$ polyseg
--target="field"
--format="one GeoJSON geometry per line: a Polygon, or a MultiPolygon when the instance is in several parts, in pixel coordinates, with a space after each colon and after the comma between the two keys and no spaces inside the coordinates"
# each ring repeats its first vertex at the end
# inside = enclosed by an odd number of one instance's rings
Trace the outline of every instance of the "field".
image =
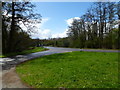
{"type": "Polygon", "coordinates": [[[24,83],[26,83],[31,86],[35,88],[58,88],[62,87],[69,88],[117,88],[118,86],[118,53],[91,52],[82,52],[78,51],[76,52],[72,52],[59,54],[55,54],[41,57],[33,60],[29,61],[17,66],[16,71],[24,83]]]}

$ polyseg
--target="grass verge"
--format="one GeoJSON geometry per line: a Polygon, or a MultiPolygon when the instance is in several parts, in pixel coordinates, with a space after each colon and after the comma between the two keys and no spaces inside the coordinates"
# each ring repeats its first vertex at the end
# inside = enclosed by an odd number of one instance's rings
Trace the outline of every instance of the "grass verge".
{"type": "Polygon", "coordinates": [[[47,48],[39,47],[35,47],[35,48],[27,50],[21,51],[23,52],[10,53],[4,55],[0,55],[0,57],[6,57],[18,55],[20,54],[21,55],[33,53],[42,51],[49,50],[47,48]]]}
{"type": "Polygon", "coordinates": [[[61,87],[70,88],[117,88],[118,86],[118,53],[91,52],[82,52],[78,51],[76,52],[72,52],[59,54],[55,54],[46,56],[29,61],[17,66],[16,71],[22,80],[24,82],[28,84],[33,87],[38,88],[57,88],[61,87]]]}

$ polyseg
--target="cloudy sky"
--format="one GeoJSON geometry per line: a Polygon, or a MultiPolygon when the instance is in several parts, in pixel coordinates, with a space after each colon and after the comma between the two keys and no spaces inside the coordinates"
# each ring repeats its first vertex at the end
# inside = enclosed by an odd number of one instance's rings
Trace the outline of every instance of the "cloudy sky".
{"type": "Polygon", "coordinates": [[[42,23],[35,24],[35,26],[38,27],[34,29],[38,32],[36,33],[34,33],[30,36],[33,38],[38,38],[43,39],[59,37],[66,37],[67,35],[66,36],[67,29],[71,22],[72,22],[73,18],[78,19],[79,19],[79,17],[85,13],[90,6],[91,6],[92,2],[73,2],[75,3],[71,2],[34,2],[32,3],[36,5],[36,7],[34,11],[35,12],[36,12],[40,14],[41,14],[42,18],[42,23]]]}

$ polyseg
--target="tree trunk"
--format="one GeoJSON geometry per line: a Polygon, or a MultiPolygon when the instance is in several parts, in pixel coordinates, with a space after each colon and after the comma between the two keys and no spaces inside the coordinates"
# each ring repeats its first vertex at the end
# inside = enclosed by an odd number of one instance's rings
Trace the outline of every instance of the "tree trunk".
{"type": "MultiPolygon", "coordinates": [[[[118,49],[120,49],[120,22],[119,25],[118,30],[119,28],[118,35],[118,49]]],[[[120,20],[120,15],[118,15],[118,20],[120,20]]]]}
{"type": "Polygon", "coordinates": [[[8,40],[9,43],[8,48],[8,52],[13,52],[14,51],[13,47],[14,49],[14,37],[15,25],[15,18],[14,20],[15,16],[15,12],[14,5],[15,7],[15,2],[12,2],[12,15],[11,28],[9,35],[9,42],[8,40]]]}

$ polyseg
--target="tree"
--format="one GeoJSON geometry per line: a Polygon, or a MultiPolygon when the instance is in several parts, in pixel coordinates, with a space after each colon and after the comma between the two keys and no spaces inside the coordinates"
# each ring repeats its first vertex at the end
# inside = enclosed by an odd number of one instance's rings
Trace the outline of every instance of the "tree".
{"type": "MultiPolygon", "coordinates": [[[[32,28],[34,28],[30,26],[30,22],[31,24],[34,23],[40,23],[41,21],[41,17],[40,15],[33,12],[33,8],[35,7],[32,3],[28,2],[11,2],[7,3],[9,2],[4,2],[3,5],[2,10],[3,8],[4,14],[1,16],[6,17],[10,18],[9,19],[9,21],[7,21],[4,19],[3,18],[3,22],[8,22],[10,27],[10,29],[8,26],[6,30],[9,29],[8,34],[9,34],[8,37],[8,41],[7,41],[9,45],[8,44],[7,51],[8,52],[14,52],[17,50],[14,48],[18,48],[19,47],[15,47],[15,46],[17,42],[19,43],[17,39],[15,38],[17,37],[16,34],[22,31],[23,33],[22,29],[19,24],[22,22],[27,28],[27,32],[29,33],[33,31],[32,28]]],[[[2,41],[4,42],[4,40],[2,41]]],[[[6,43],[2,43],[4,44],[6,43]]]]}
{"type": "MultiPolygon", "coordinates": [[[[69,26],[68,33],[68,37],[71,38],[72,47],[78,47],[83,48],[81,47],[96,48],[117,48],[117,45],[113,42],[115,42],[119,39],[115,39],[115,35],[117,36],[115,32],[114,31],[115,28],[116,30],[115,23],[117,20],[116,15],[118,15],[118,20],[119,18],[120,11],[119,7],[120,7],[118,3],[117,6],[117,14],[114,12],[116,12],[115,9],[115,2],[95,2],[87,11],[84,15],[81,16],[81,20],[73,20],[73,22],[71,26],[69,26]]],[[[119,26],[120,28],[120,25],[119,26]]]]}
{"type": "Polygon", "coordinates": [[[118,7],[116,7],[117,11],[116,9],[117,13],[116,13],[118,16],[119,23],[118,28],[118,36],[119,34],[118,40],[118,44],[119,48],[118,46],[119,50],[120,48],[119,44],[120,46],[120,1],[119,1],[116,6],[118,7]]]}

